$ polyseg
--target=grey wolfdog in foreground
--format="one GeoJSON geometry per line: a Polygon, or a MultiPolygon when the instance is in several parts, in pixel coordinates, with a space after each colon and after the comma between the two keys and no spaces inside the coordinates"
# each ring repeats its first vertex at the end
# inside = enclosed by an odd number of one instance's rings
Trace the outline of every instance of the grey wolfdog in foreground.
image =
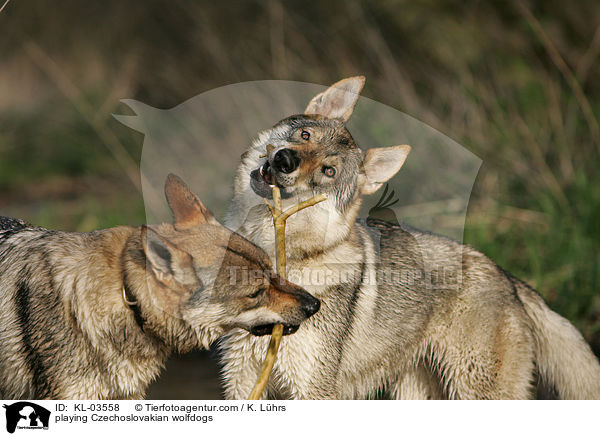
{"type": "MultiPolygon", "coordinates": [[[[364,84],[363,76],[340,81],[313,98],[303,114],[289,117],[263,132],[243,156],[236,176],[233,203],[226,223],[274,256],[274,236],[270,212],[264,204],[275,184],[281,189],[285,207],[319,193],[327,193],[328,200],[291,216],[287,225],[288,277],[322,300],[321,312],[303,323],[296,334],[284,339],[265,397],[304,399],[365,399],[385,395],[399,399],[529,399],[537,395],[570,399],[600,399],[600,365],[580,333],[568,321],[549,309],[536,291],[501,268],[484,255],[470,247],[430,233],[377,220],[356,221],[362,196],[374,193],[400,169],[411,148],[407,146],[375,148],[362,153],[345,127],[364,84]],[[327,277],[327,282],[315,281],[313,277],[327,277]]],[[[227,398],[245,398],[250,392],[267,340],[234,329],[221,342],[227,398]]]]}
{"type": "Polygon", "coordinates": [[[274,275],[268,257],[261,249],[220,225],[198,199],[178,177],[169,175],[165,187],[167,199],[174,216],[174,223],[137,227],[119,227],[88,233],[70,233],[33,227],[14,219],[0,217],[0,398],[75,399],[128,399],[143,398],[147,386],[158,374],[170,354],[205,347],[230,328],[240,327],[261,335],[275,323],[284,323],[286,333],[293,333],[300,323],[319,309],[319,301],[300,288],[274,275]],[[251,281],[231,275],[232,267],[234,272],[246,268],[259,272],[261,276],[251,281]]]}

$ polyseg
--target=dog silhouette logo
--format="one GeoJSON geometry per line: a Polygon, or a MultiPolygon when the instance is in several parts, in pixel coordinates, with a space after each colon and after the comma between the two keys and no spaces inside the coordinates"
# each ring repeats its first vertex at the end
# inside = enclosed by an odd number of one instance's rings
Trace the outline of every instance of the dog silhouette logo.
{"type": "Polygon", "coordinates": [[[9,433],[14,433],[16,429],[48,429],[50,416],[51,412],[43,407],[33,403],[24,401],[22,402],[18,402],[8,405],[2,405],[6,410],[6,428],[9,433]]]}
{"type": "Polygon", "coordinates": [[[376,219],[385,221],[391,224],[399,225],[399,222],[395,212],[391,207],[397,203],[398,203],[399,199],[395,197],[395,192],[396,191],[392,190],[388,193],[389,186],[390,185],[386,184],[383,192],[380,198],[375,206],[371,208],[368,215],[368,219],[376,219]]]}

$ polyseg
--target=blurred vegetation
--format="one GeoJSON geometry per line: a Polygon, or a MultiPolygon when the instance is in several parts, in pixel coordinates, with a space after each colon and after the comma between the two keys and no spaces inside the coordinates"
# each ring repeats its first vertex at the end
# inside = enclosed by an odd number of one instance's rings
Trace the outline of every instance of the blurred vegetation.
{"type": "Polygon", "coordinates": [[[553,308],[574,322],[599,353],[600,349],[600,170],[600,139],[597,116],[600,110],[600,4],[595,0],[579,0],[576,5],[560,1],[434,1],[384,0],[375,2],[341,1],[268,1],[204,2],[185,0],[136,2],[111,0],[88,2],[65,0],[59,3],[39,1],[10,2],[0,16],[0,214],[16,215],[47,227],[81,231],[124,223],[139,224],[145,220],[137,167],[143,138],[110,118],[113,112],[127,113],[118,99],[131,97],[165,109],[212,88],[246,80],[283,79],[329,84],[343,77],[362,73],[368,77],[364,95],[409,113],[457,140],[484,160],[470,203],[465,240],[538,289],[553,308]]]}

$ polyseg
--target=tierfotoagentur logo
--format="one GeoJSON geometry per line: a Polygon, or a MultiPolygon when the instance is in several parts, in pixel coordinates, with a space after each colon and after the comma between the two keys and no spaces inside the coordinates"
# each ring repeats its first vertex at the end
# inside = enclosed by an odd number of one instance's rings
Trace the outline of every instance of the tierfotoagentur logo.
{"type": "Polygon", "coordinates": [[[31,402],[22,401],[8,405],[4,405],[6,416],[6,430],[10,433],[14,433],[16,429],[23,430],[48,429],[51,412],[43,407],[31,402]]]}
{"type": "MultiPolygon", "coordinates": [[[[461,278],[454,269],[441,266],[432,270],[423,270],[411,268],[388,267],[377,264],[370,265],[366,268],[361,268],[353,263],[337,263],[333,264],[324,264],[318,269],[308,267],[304,268],[289,268],[287,272],[289,280],[303,286],[329,286],[341,283],[352,283],[358,280],[365,285],[376,285],[378,281],[401,283],[407,286],[423,286],[429,289],[455,289],[459,287],[461,278]]],[[[229,284],[243,286],[252,285],[267,285],[274,277],[273,272],[256,269],[250,269],[244,266],[230,266],[229,271],[229,284]]]]}

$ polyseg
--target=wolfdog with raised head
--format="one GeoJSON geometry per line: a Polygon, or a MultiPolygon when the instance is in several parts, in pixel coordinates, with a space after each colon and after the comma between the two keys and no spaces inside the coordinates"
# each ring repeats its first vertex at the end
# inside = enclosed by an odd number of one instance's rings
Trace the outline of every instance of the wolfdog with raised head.
{"type": "MultiPolygon", "coordinates": [[[[344,79],[313,98],[303,114],[290,116],[260,134],[243,157],[235,178],[234,197],[226,224],[274,256],[274,235],[271,216],[263,198],[270,198],[273,184],[280,188],[285,207],[324,192],[329,199],[290,217],[287,227],[288,278],[308,290],[323,303],[320,312],[302,324],[297,334],[284,339],[265,397],[305,399],[360,399],[387,396],[400,399],[527,399],[544,390],[564,399],[600,398],[600,364],[581,335],[567,320],[550,310],[535,291],[476,250],[446,238],[398,224],[373,219],[356,221],[362,197],[375,192],[399,170],[410,152],[408,145],[360,150],[346,127],[364,83],[363,76],[344,79]]],[[[251,390],[267,341],[236,328],[221,341],[227,398],[245,398],[251,390]]]]}

